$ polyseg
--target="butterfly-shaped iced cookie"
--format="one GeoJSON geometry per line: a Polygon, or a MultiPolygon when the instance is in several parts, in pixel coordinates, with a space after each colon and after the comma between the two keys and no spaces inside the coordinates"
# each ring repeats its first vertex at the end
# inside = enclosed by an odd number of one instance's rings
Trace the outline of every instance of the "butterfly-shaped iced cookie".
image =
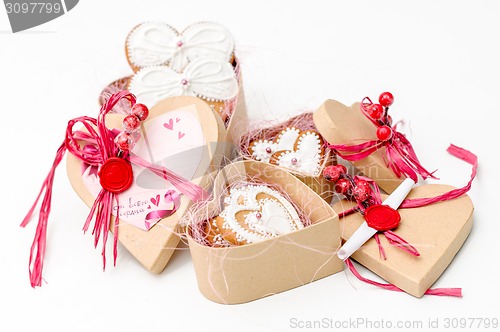
{"type": "Polygon", "coordinates": [[[210,22],[202,22],[196,23],[186,28],[183,32],[179,32],[168,24],[157,22],[147,22],[138,25],[130,32],[127,38],[126,48],[127,58],[132,68],[136,71],[142,68],[150,66],[167,65],[173,70],[179,72],[183,71],[187,64],[199,58],[210,58],[225,62],[232,62],[234,55],[234,39],[228,30],[224,27],[216,23],[210,22]]]}
{"type": "Polygon", "coordinates": [[[136,95],[137,101],[151,107],[161,100],[174,96],[185,95],[189,95],[198,97],[210,103],[223,103],[236,97],[238,93],[238,82],[232,65],[226,62],[211,58],[199,58],[188,64],[182,73],[178,73],[167,66],[153,66],[143,68],[133,75],[128,87],[129,91],[136,95]]]}
{"type": "Polygon", "coordinates": [[[274,140],[257,140],[250,143],[250,152],[253,158],[260,161],[266,162],[285,167],[296,172],[306,175],[312,176],[316,176],[320,171],[325,152],[324,147],[324,142],[320,134],[312,130],[302,131],[294,127],[289,127],[281,131],[274,140]]]}
{"type": "Polygon", "coordinates": [[[277,191],[265,185],[247,185],[237,188],[231,189],[228,196],[224,200],[224,209],[218,216],[209,221],[206,228],[207,240],[211,245],[216,246],[242,245],[261,241],[298,230],[304,227],[297,212],[291,203],[277,191]]]}

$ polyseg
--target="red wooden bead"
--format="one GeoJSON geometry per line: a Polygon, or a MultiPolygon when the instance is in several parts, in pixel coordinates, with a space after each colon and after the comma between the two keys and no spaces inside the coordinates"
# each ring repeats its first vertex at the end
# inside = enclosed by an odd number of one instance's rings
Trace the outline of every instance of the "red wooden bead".
{"type": "Polygon", "coordinates": [[[141,124],[141,122],[139,118],[137,116],[133,115],[127,115],[123,120],[123,127],[125,131],[129,132],[133,132],[138,130],[141,124]]]}
{"type": "Polygon", "coordinates": [[[349,180],[345,179],[340,179],[336,182],[335,187],[335,191],[340,194],[346,195],[348,193],[352,186],[349,180]]]}
{"type": "Polygon", "coordinates": [[[355,186],[352,191],[354,197],[357,201],[362,202],[366,201],[371,195],[371,189],[367,181],[361,180],[356,181],[356,182],[355,186]]]}
{"type": "Polygon", "coordinates": [[[384,125],[377,128],[377,133],[376,131],[377,138],[381,141],[385,141],[389,140],[392,136],[392,129],[388,126],[384,125]]]}
{"type": "Polygon", "coordinates": [[[346,173],[347,171],[346,167],[343,165],[330,165],[325,168],[323,172],[323,175],[327,181],[336,182],[341,176],[341,175],[346,173]]]}
{"type": "Polygon", "coordinates": [[[343,165],[339,164],[337,165],[332,166],[336,168],[337,168],[341,174],[346,174],[347,172],[347,168],[343,165]]]}
{"type": "Polygon", "coordinates": [[[336,167],[334,166],[328,166],[324,169],[323,174],[324,178],[329,181],[334,182],[336,182],[340,177],[340,173],[336,167]]]}
{"type": "Polygon", "coordinates": [[[124,151],[128,151],[129,149],[130,134],[129,134],[125,132],[122,132],[116,136],[114,141],[118,148],[124,151]]]}
{"type": "Polygon", "coordinates": [[[379,104],[370,104],[372,105],[367,106],[366,110],[369,117],[374,120],[377,120],[381,119],[384,113],[384,111],[383,107],[379,104]]]}
{"type": "Polygon", "coordinates": [[[136,116],[138,117],[140,121],[145,121],[147,118],[149,114],[149,110],[147,106],[143,104],[140,103],[136,103],[132,108],[131,114],[136,116]]]}
{"type": "Polygon", "coordinates": [[[394,101],[394,99],[393,95],[389,92],[383,92],[379,97],[379,103],[384,107],[388,107],[392,105],[394,101]]]}

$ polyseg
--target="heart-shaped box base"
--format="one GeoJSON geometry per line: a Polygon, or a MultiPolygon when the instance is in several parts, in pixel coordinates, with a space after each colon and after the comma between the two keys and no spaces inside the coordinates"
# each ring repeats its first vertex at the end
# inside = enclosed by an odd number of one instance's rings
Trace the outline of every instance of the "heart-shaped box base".
{"type": "MultiPolygon", "coordinates": [[[[384,236],[379,236],[387,256],[387,260],[383,260],[379,254],[378,245],[373,237],[353,254],[352,258],[382,278],[415,297],[422,297],[445,270],[459,250],[470,233],[472,225],[473,204],[469,197],[465,195],[458,198],[417,208],[399,209],[401,217],[401,224],[393,231],[416,248],[421,255],[416,257],[389,244],[384,236]]],[[[414,188],[407,198],[434,197],[454,189],[453,187],[446,185],[431,184],[414,188]]],[[[346,241],[365,220],[359,212],[340,219],[342,240],[346,241]]],[[[355,203],[344,201],[339,201],[333,207],[338,214],[352,207],[355,203]]],[[[387,196],[383,195],[383,200],[387,196]]]]}
{"type": "MultiPolygon", "coordinates": [[[[210,178],[207,174],[218,169],[228,149],[225,139],[225,129],[220,117],[203,101],[195,97],[181,96],[166,99],[151,108],[149,116],[144,126],[150,122],[156,123],[156,127],[164,128],[175,139],[186,139],[190,132],[190,127],[201,129],[199,136],[206,142],[194,153],[199,154],[197,158],[197,164],[193,166],[193,177],[191,182],[206,189],[210,186],[210,178]],[[191,119],[194,123],[185,123],[181,131],[172,131],[175,122],[182,119],[174,117],[169,123],[162,120],[168,114],[184,114],[184,119],[191,119]]],[[[180,201],[180,205],[174,214],[161,220],[147,231],[138,228],[121,220],[118,235],[118,239],[131,254],[148,270],[154,273],[159,273],[163,271],[180,240],[179,234],[183,231],[178,225],[180,219],[192,203],[186,196],[182,195],[180,201]]],[[[67,170],[70,181],[75,191],[90,208],[94,203],[95,197],[91,192],[82,174],[83,163],[72,155],[68,155],[67,162],[67,170]]],[[[123,114],[108,114],[106,121],[108,127],[121,129],[123,114]]],[[[155,146],[159,147],[170,144],[175,148],[179,144],[174,141],[165,140],[154,145],[150,142],[150,152],[154,155],[155,146]]],[[[171,157],[170,161],[177,163],[182,162],[182,152],[176,157],[171,157]]],[[[143,137],[157,137],[156,133],[140,131],[143,137]]],[[[150,207],[158,203],[160,196],[156,198],[152,197],[150,207]]],[[[165,180],[158,178],[156,183],[165,184],[165,180]]],[[[113,230],[114,222],[114,216],[111,221],[110,229],[113,230]]],[[[134,174],[135,181],[140,174],[134,174]]],[[[132,188],[122,194],[127,195],[132,188]]],[[[136,146],[141,145],[141,140],[136,146]]]]}
{"type": "MultiPolygon", "coordinates": [[[[376,128],[362,113],[360,107],[360,103],[356,103],[349,107],[335,100],[326,100],[314,113],[313,118],[316,126],[321,134],[328,143],[337,145],[342,144],[352,145],[361,143],[365,141],[376,140],[376,128]]],[[[381,188],[388,193],[392,193],[405,178],[398,178],[390,168],[388,168],[384,159],[386,154],[385,146],[377,150],[362,160],[352,162],[353,165],[366,176],[376,181],[381,188]]]]}
{"type": "Polygon", "coordinates": [[[276,166],[260,162],[250,161],[241,161],[229,165],[223,168],[215,180],[214,200],[199,212],[208,217],[215,217],[221,210],[220,197],[229,183],[256,178],[266,183],[279,185],[298,206],[301,213],[309,214],[312,224],[304,229],[271,239],[247,245],[219,248],[201,245],[188,234],[189,246],[193,261],[200,291],[207,298],[215,302],[225,304],[234,304],[247,302],[288,290],[317,280],[343,270],[343,264],[337,257],[336,253],[340,245],[338,222],[338,216],[327,203],[293,175],[276,166]]]}

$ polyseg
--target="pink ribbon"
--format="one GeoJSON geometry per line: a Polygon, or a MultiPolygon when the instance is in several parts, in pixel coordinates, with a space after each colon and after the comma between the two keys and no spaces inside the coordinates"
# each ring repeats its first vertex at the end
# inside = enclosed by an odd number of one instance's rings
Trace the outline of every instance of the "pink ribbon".
{"type": "MultiPolygon", "coordinates": [[[[353,275],[359,280],[371,285],[382,288],[387,290],[394,291],[403,292],[403,290],[392,284],[388,283],[380,283],[369,279],[362,276],[357,270],[352,263],[351,259],[347,259],[345,262],[347,266],[353,275]]],[[[441,296],[462,297],[462,288],[437,288],[435,289],[429,289],[423,294],[430,295],[441,296]]]]}
{"type": "MultiPolygon", "coordinates": [[[[96,167],[103,165],[109,158],[118,156],[145,167],[150,167],[154,173],[171,182],[173,186],[194,201],[205,198],[209,195],[200,187],[192,183],[163,167],[153,165],[137,157],[121,151],[116,146],[114,141],[117,131],[106,128],[105,117],[120,100],[128,100],[132,106],[136,101],[135,96],[127,91],[121,91],[111,96],[106,103],[102,106],[97,119],[86,116],[79,117],[69,121],[67,126],[65,140],[58,150],[53,164],[34,203],[20,226],[25,227],[30,221],[38,202],[43,195],[35,237],[30,250],[29,269],[30,280],[32,287],[41,286],[44,256],[46,247],[47,224],[51,207],[52,189],[55,171],[64,156],[66,150],[84,163],[96,167]],[[81,124],[86,131],[73,131],[73,127],[77,124],[81,124]]],[[[97,196],[83,227],[84,233],[88,230],[93,219],[95,220],[92,232],[94,236],[94,245],[96,248],[102,236],[103,270],[106,265],[105,249],[109,230],[113,200],[119,207],[118,195],[102,189],[97,196]]],[[[114,265],[116,265],[119,218],[116,217],[114,227],[114,247],[113,251],[114,265]]],[[[178,208],[178,200],[174,198],[177,203],[173,205],[178,208]]]]}
{"type": "MultiPolygon", "coordinates": [[[[421,164],[411,144],[404,134],[398,132],[397,129],[398,122],[392,128],[392,138],[386,141],[372,140],[358,144],[353,145],[341,144],[327,144],[327,147],[333,150],[344,159],[350,161],[358,161],[363,159],[382,147],[386,148],[385,160],[386,166],[391,168],[391,169],[399,179],[403,175],[412,179],[416,182],[418,181],[418,173],[423,179],[430,178],[436,179],[432,172],[427,171],[421,164]]],[[[370,118],[366,113],[365,108],[373,103],[369,98],[364,98],[361,104],[361,111],[376,127],[382,124],[370,118]]]]}
{"type": "MultiPolygon", "coordinates": [[[[407,199],[403,201],[399,208],[414,208],[458,198],[468,192],[477,173],[478,159],[476,155],[469,151],[452,144],[446,149],[452,155],[463,160],[472,165],[472,169],[471,176],[468,182],[464,187],[455,189],[435,197],[425,198],[407,199]]],[[[389,243],[398,247],[415,256],[419,256],[417,249],[412,246],[407,242],[395,233],[391,231],[383,232],[389,243]]],[[[349,259],[345,261],[351,271],[359,280],[369,284],[389,290],[396,291],[403,291],[394,285],[379,283],[368,279],[361,276],[349,259]]],[[[429,295],[444,296],[462,297],[461,288],[440,288],[427,290],[425,294],[429,295]]],[[[369,199],[368,204],[381,204],[380,192],[375,182],[367,177],[359,177],[370,183],[374,189],[374,195],[369,199]]],[[[352,208],[340,213],[338,217],[342,218],[358,211],[363,211],[367,207],[359,202],[357,207],[352,208]]],[[[379,248],[379,253],[382,259],[386,260],[386,255],[379,238],[378,234],[375,234],[375,239],[379,248]]]]}
{"type": "Polygon", "coordinates": [[[173,214],[177,210],[180,205],[180,195],[176,191],[170,190],[164,195],[164,200],[168,203],[173,204],[173,209],[157,210],[148,213],[145,218],[145,225],[148,230],[159,220],[167,217],[173,214]]]}

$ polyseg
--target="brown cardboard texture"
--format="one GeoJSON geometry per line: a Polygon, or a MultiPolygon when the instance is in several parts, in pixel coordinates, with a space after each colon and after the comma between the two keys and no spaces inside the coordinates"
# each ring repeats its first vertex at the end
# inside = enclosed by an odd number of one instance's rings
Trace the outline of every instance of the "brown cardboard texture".
{"type": "Polygon", "coordinates": [[[291,289],[333,274],[343,269],[343,263],[337,258],[336,253],[340,245],[340,240],[337,215],[327,203],[294,176],[273,165],[252,161],[241,161],[225,166],[215,180],[214,195],[215,199],[199,212],[208,217],[213,217],[219,214],[221,209],[221,198],[226,187],[234,182],[251,178],[257,178],[266,183],[279,185],[283,188],[303,213],[308,213],[313,224],[301,230],[261,242],[239,246],[220,248],[204,246],[195,241],[188,231],[188,240],[200,291],[207,298],[217,303],[230,304],[244,303],[291,289]]]}
{"type": "MultiPolygon", "coordinates": [[[[471,231],[472,224],[473,204],[468,196],[464,195],[458,198],[417,208],[399,209],[401,217],[401,224],[393,231],[419,250],[420,256],[416,257],[388,243],[383,235],[379,237],[387,256],[386,260],[380,258],[377,243],[373,237],[353,254],[352,258],[382,278],[415,297],[422,297],[445,270],[459,250],[471,231]]],[[[447,185],[430,184],[414,188],[407,198],[434,197],[440,195],[455,188],[447,185]]],[[[359,212],[341,219],[340,224],[343,240],[348,239],[365,220],[359,212]]],[[[334,210],[339,213],[355,205],[351,202],[341,201],[334,205],[334,210]]],[[[383,195],[383,200],[387,196],[383,195]]]]}
{"type": "MultiPolygon", "coordinates": [[[[360,103],[356,103],[349,107],[335,100],[327,100],[315,112],[313,118],[318,130],[329,144],[355,144],[370,140],[376,140],[376,129],[372,123],[363,114],[360,109],[360,103]]],[[[390,168],[386,166],[384,159],[386,152],[385,147],[382,147],[365,158],[361,160],[352,162],[352,164],[368,177],[376,181],[381,188],[388,193],[392,193],[405,178],[398,178],[390,168]]]]}
{"type": "MultiPolygon", "coordinates": [[[[179,242],[178,227],[179,220],[192,203],[184,194],[181,198],[180,206],[174,214],[161,220],[147,232],[121,221],[119,228],[118,239],[131,254],[148,270],[154,273],[162,272],[179,242]]],[[[187,96],[180,96],[163,100],[150,109],[150,114],[147,121],[167,112],[194,105],[195,110],[190,110],[198,119],[201,124],[204,136],[208,147],[203,153],[202,161],[198,167],[196,174],[204,174],[218,170],[225,151],[225,145],[223,141],[225,137],[225,129],[219,116],[204,102],[198,98],[187,96]]],[[[86,204],[91,208],[95,199],[84,184],[81,171],[82,167],[81,161],[70,154],[67,159],[67,170],[70,181],[75,191],[86,204]]],[[[107,127],[121,129],[124,115],[114,114],[108,114],[106,119],[107,127]]],[[[191,181],[196,184],[206,189],[210,184],[208,175],[201,175],[191,181]]],[[[113,230],[114,216],[109,229],[113,230]]]]}

